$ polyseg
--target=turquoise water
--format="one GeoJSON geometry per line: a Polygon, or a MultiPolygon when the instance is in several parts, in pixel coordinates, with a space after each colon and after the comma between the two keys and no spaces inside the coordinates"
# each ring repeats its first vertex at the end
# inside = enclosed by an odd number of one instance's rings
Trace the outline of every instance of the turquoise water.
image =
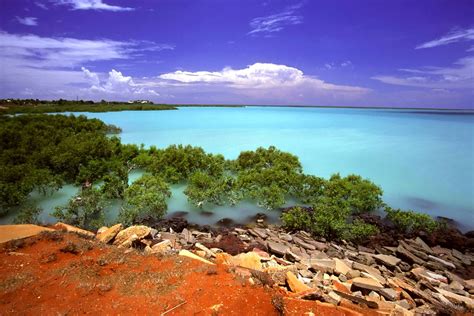
{"type": "MultiPolygon", "coordinates": [[[[203,147],[206,151],[223,154],[227,158],[236,158],[240,151],[273,145],[298,156],[306,173],[327,177],[336,172],[346,175],[352,173],[359,174],[372,180],[383,188],[385,201],[393,207],[420,211],[435,216],[444,216],[456,220],[463,230],[474,229],[474,115],[434,112],[379,110],[271,107],[222,108],[181,108],[176,111],[162,111],[87,113],[87,115],[121,127],[123,132],[120,136],[123,143],[133,143],[165,147],[172,144],[189,144],[203,147]]],[[[212,223],[221,218],[228,217],[242,222],[254,213],[263,211],[248,202],[233,208],[222,207],[206,209],[215,212],[211,217],[201,216],[199,211],[187,204],[186,198],[182,193],[183,187],[176,186],[172,189],[174,194],[169,204],[169,212],[189,211],[188,219],[203,224],[212,223]]],[[[44,199],[40,202],[47,208],[54,202],[54,199],[44,199]]],[[[277,214],[273,211],[272,218],[276,220],[277,214]]]]}

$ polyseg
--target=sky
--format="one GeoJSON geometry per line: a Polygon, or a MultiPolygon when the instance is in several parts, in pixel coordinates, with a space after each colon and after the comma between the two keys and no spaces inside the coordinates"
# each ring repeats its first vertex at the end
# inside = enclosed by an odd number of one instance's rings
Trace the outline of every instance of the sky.
{"type": "Polygon", "coordinates": [[[123,101],[141,99],[151,100],[155,103],[352,106],[454,108],[474,109],[474,0],[363,0],[299,1],[277,0],[0,0],[0,98],[14,98],[112,100],[123,101]]]}

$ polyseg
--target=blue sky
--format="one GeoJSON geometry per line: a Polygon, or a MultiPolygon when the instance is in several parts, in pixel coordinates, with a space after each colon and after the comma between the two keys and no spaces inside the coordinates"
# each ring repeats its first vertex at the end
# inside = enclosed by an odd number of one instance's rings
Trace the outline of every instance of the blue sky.
{"type": "Polygon", "coordinates": [[[345,106],[374,106],[474,108],[474,0],[451,0],[369,1],[335,0],[331,1],[183,0],[3,0],[0,5],[0,98],[76,99],[113,100],[146,99],[166,103],[202,103],[345,106]]]}

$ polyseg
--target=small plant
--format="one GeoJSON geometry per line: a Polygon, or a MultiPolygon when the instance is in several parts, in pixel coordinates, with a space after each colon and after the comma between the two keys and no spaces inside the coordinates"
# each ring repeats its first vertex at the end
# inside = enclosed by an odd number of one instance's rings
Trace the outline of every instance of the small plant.
{"type": "Polygon", "coordinates": [[[352,224],[350,225],[350,229],[348,233],[349,235],[347,239],[349,240],[356,241],[362,241],[366,239],[371,236],[375,235],[380,232],[379,231],[378,227],[374,225],[366,223],[360,220],[354,220],[352,224]]]}

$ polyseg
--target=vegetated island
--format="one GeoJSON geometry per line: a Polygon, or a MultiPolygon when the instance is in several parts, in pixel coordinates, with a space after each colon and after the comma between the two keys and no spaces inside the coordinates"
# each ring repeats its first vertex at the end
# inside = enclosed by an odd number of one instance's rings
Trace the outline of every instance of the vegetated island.
{"type": "MultiPolygon", "coordinates": [[[[246,306],[249,312],[266,310],[267,314],[303,314],[306,301],[322,301],[333,305],[314,303],[311,307],[328,314],[355,311],[366,314],[382,311],[437,313],[469,312],[474,309],[472,297],[474,270],[473,233],[462,234],[446,222],[436,220],[425,214],[391,208],[382,201],[382,189],[372,182],[357,175],[341,176],[336,174],[327,179],[303,173],[298,157],[273,147],[241,152],[235,160],[226,160],[222,155],[206,153],[201,147],[174,145],[164,149],[124,144],[116,137],[107,136],[111,131],[118,132],[119,128],[85,116],[26,114],[18,116],[0,115],[0,206],[3,213],[19,210],[16,223],[37,223],[40,209],[28,204],[28,195],[35,190],[47,194],[67,183],[81,184],[82,190],[66,204],[56,208],[53,215],[66,224],[58,224],[52,228],[75,232],[117,247],[104,249],[102,244],[76,236],[51,230],[21,242],[13,241],[1,246],[0,260],[10,267],[5,272],[8,280],[21,274],[21,280],[6,287],[8,310],[25,311],[15,297],[15,289],[45,295],[58,292],[49,281],[57,271],[68,271],[65,283],[74,288],[89,289],[88,300],[95,300],[109,291],[118,291],[117,301],[124,303],[127,289],[142,291],[142,284],[149,284],[158,291],[148,295],[155,300],[166,300],[167,289],[176,288],[185,299],[158,307],[164,313],[174,308],[190,311],[196,308],[206,294],[195,297],[186,291],[193,282],[190,273],[204,284],[213,278],[229,284],[229,297],[241,289],[232,279],[229,270],[245,284],[265,286],[267,292],[250,287],[243,295],[256,295],[265,303],[246,306]],[[182,220],[164,219],[172,183],[187,182],[186,194],[190,202],[203,209],[210,204],[231,205],[247,198],[262,207],[281,212],[282,227],[266,226],[263,217],[249,227],[226,228],[192,226],[182,220]],[[116,226],[104,227],[104,209],[107,203],[118,199],[122,203],[116,226]],[[168,257],[158,262],[170,268],[167,274],[158,269],[156,258],[138,256],[132,251],[161,256],[179,253],[183,259],[168,257]],[[147,172],[139,179],[128,186],[128,173],[137,167],[147,172]],[[97,287],[98,295],[84,281],[96,283],[96,275],[110,275],[97,287]],[[32,292],[28,277],[40,272],[38,287],[32,292]],[[280,209],[290,197],[298,203],[293,207],[280,209]],[[20,271],[12,260],[25,262],[28,268],[20,271]],[[37,265],[53,264],[57,268],[43,269],[37,265]],[[381,210],[387,214],[384,219],[374,213],[381,210]],[[231,268],[213,268],[215,262],[231,268]],[[140,267],[129,279],[131,268],[140,267]],[[97,235],[81,229],[98,231],[97,235]],[[87,255],[89,262],[81,254],[87,255]]],[[[235,312],[236,305],[230,299],[216,310],[235,312]]],[[[214,297],[216,290],[210,285],[209,295],[214,297]]],[[[16,230],[19,226],[9,226],[7,230],[16,230]]]]}

